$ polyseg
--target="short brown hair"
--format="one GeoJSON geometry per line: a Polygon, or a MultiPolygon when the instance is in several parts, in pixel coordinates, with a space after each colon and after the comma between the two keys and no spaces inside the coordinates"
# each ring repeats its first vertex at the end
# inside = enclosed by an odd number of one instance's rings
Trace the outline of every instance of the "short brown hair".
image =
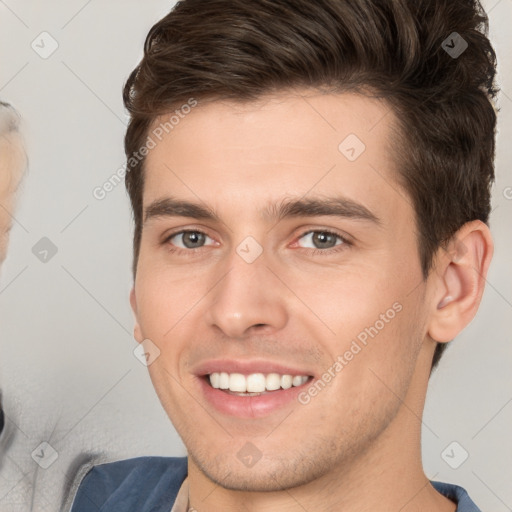
{"type": "MultiPolygon", "coordinates": [[[[415,210],[418,235],[418,248],[424,279],[429,275],[436,250],[447,242],[464,223],[477,219],[487,223],[490,211],[490,188],[494,178],[494,162],[496,115],[493,102],[498,90],[495,85],[496,57],[488,38],[488,19],[479,1],[469,0],[181,0],[169,14],[153,26],[146,39],[143,59],[129,77],[124,90],[124,102],[131,116],[125,139],[125,150],[128,159],[144,145],[151,125],[158,116],[168,113],[190,98],[250,101],[269,93],[290,89],[313,88],[328,92],[357,92],[385,99],[395,113],[399,129],[393,140],[398,181],[407,192],[415,210]],[[462,54],[449,52],[457,44],[462,54]]],[[[135,276],[141,237],[143,214],[144,159],[140,159],[126,173],[126,184],[131,200],[135,224],[133,272],[135,276]]],[[[446,344],[439,343],[434,356],[433,367],[437,363],[446,344]]]]}

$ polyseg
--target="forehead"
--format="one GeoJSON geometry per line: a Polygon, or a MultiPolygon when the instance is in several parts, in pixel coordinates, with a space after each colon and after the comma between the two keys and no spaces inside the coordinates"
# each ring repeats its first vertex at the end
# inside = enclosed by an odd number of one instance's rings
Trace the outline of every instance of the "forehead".
{"type": "Polygon", "coordinates": [[[144,205],[156,200],[165,193],[184,196],[197,200],[197,196],[219,203],[228,199],[226,191],[240,199],[239,205],[247,207],[264,196],[268,202],[279,201],[284,195],[301,196],[313,190],[320,195],[327,195],[334,191],[343,192],[346,197],[377,196],[381,199],[385,196],[405,195],[395,180],[395,165],[389,137],[395,133],[395,117],[386,103],[362,95],[349,93],[331,94],[305,91],[268,96],[253,102],[213,101],[200,103],[171,126],[168,122],[166,130],[162,130],[170,116],[163,116],[155,121],[149,135],[155,139],[156,145],[148,154],[145,165],[144,205]],[[161,141],[153,135],[160,132],[161,141]]]}
{"type": "MultiPolygon", "coordinates": [[[[177,145],[191,142],[205,150],[208,142],[217,149],[228,144],[238,150],[246,149],[253,152],[256,147],[271,146],[276,150],[293,146],[299,151],[304,145],[296,142],[305,136],[308,140],[308,146],[325,148],[329,143],[335,150],[346,134],[355,134],[371,152],[385,150],[389,133],[395,128],[395,117],[385,101],[353,93],[323,94],[318,92],[304,91],[268,95],[254,101],[199,101],[195,107],[185,109],[178,115],[171,113],[159,117],[154,121],[149,134],[152,138],[156,137],[157,147],[150,152],[147,159],[149,163],[160,155],[158,149],[162,138],[177,145]],[[231,138],[226,139],[228,131],[231,138]]],[[[178,106],[176,113],[181,112],[178,106]]]]}

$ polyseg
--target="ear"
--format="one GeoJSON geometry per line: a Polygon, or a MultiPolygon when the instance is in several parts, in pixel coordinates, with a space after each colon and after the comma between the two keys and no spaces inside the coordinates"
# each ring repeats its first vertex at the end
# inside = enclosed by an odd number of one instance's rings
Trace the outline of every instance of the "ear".
{"type": "Polygon", "coordinates": [[[475,220],[467,223],[459,229],[446,248],[440,248],[437,255],[436,268],[433,274],[435,290],[431,313],[428,328],[428,335],[437,342],[447,342],[454,339],[474,317],[478,309],[484,290],[485,280],[493,252],[493,242],[488,226],[479,220],[475,220]]]}
{"type": "Polygon", "coordinates": [[[134,333],[134,337],[137,342],[141,343],[144,339],[141,328],[138,321],[138,312],[135,288],[133,287],[130,292],[130,304],[135,318],[134,333]]]}

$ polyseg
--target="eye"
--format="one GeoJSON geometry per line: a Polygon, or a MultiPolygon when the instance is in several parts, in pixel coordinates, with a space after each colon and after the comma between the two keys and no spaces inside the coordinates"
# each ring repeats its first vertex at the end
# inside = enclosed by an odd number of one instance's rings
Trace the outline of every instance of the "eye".
{"type": "Polygon", "coordinates": [[[169,237],[166,241],[170,243],[176,247],[183,249],[195,249],[203,247],[208,242],[215,242],[210,237],[201,231],[196,231],[190,230],[188,231],[182,231],[174,234],[169,237]]]}
{"type": "Polygon", "coordinates": [[[319,231],[311,231],[304,234],[300,237],[298,245],[303,248],[320,249],[330,249],[342,244],[349,243],[344,238],[337,234],[327,231],[321,230],[319,231]]]}

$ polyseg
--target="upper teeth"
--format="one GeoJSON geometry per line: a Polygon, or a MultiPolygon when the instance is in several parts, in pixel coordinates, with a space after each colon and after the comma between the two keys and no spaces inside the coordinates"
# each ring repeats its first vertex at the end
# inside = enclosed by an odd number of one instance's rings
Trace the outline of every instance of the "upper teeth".
{"type": "Polygon", "coordinates": [[[277,390],[281,388],[286,389],[304,384],[308,380],[308,376],[302,376],[282,375],[275,373],[266,374],[260,373],[255,373],[248,375],[244,375],[239,373],[215,372],[209,375],[211,386],[218,389],[229,390],[235,392],[260,392],[277,390]]]}

